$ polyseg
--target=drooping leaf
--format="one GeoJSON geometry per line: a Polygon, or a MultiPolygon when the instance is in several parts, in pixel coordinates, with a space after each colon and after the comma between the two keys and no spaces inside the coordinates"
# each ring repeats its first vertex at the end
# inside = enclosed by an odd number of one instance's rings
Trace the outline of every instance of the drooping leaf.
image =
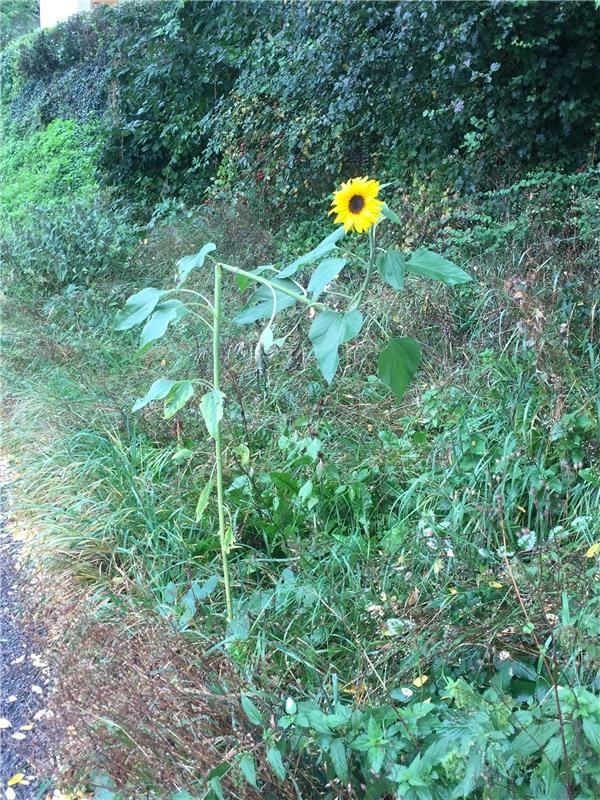
{"type": "Polygon", "coordinates": [[[207,255],[216,249],[216,245],[212,241],[203,246],[199,252],[193,255],[183,257],[177,262],[178,272],[178,286],[181,286],[185,281],[192,270],[201,268],[203,265],[207,255]]]}
{"type": "Polygon", "coordinates": [[[402,253],[398,250],[392,250],[380,255],[377,262],[378,269],[383,280],[394,289],[398,291],[402,291],[404,286],[405,263],[405,259],[402,253]]]}
{"type": "Polygon", "coordinates": [[[345,747],[343,741],[340,739],[334,739],[330,745],[329,752],[331,759],[333,768],[337,777],[345,784],[348,780],[348,761],[345,747]]]}
{"type": "Polygon", "coordinates": [[[300,293],[297,287],[292,281],[286,280],[272,279],[274,289],[274,293],[267,287],[262,285],[253,293],[247,305],[239,312],[234,316],[234,322],[241,325],[248,324],[261,319],[270,318],[273,312],[274,300],[272,295],[275,295],[275,314],[291,306],[296,302],[292,296],[276,290],[278,285],[295,292],[300,293]]]}
{"type": "Polygon", "coordinates": [[[211,390],[202,397],[200,409],[210,436],[215,439],[217,431],[217,427],[223,417],[225,394],[218,390],[211,390]]]}
{"type": "Polygon", "coordinates": [[[242,754],[239,762],[239,766],[242,773],[247,782],[251,784],[254,788],[258,788],[257,783],[257,779],[256,764],[254,758],[250,752],[246,752],[242,754]]]}
{"type": "Polygon", "coordinates": [[[210,479],[203,488],[198,499],[195,511],[195,518],[196,524],[200,522],[208,504],[212,487],[212,482],[210,479]]]}
{"type": "Polygon", "coordinates": [[[421,349],[417,341],[409,337],[392,338],[380,354],[378,362],[378,373],[380,380],[392,389],[398,401],[401,399],[406,389],[419,366],[421,358],[421,349]]]}
{"type": "Polygon", "coordinates": [[[382,215],[389,220],[397,224],[401,224],[401,220],[399,216],[392,210],[389,207],[385,202],[382,208],[382,215]]]}
{"type": "Polygon", "coordinates": [[[196,582],[192,582],[191,590],[195,599],[201,601],[211,595],[218,585],[219,581],[219,576],[213,575],[206,579],[200,587],[196,582]]]}
{"type": "MultiPolygon", "coordinates": [[[[236,279],[236,283],[240,291],[244,292],[253,282],[251,278],[245,275],[236,274],[235,279],[236,279]]],[[[269,270],[273,270],[273,265],[269,264],[270,265],[262,265],[257,267],[253,270],[249,271],[249,275],[260,275],[265,272],[269,270]]]]}
{"type": "Polygon", "coordinates": [[[137,399],[131,411],[138,411],[152,401],[161,400],[167,396],[176,382],[171,380],[161,379],[154,382],[144,397],[137,399]]]}
{"type": "Polygon", "coordinates": [[[286,772],[281,755],[278,749],[274,747],[270,747],[267,751],[267,760],[277,777],[281,780],[285,780],[286,772]]]}
{"type": "Polygon", "coordinates": [[[133,295],[127,300],[124,308],[117,313],[113,326],[115,330],[123,331],[131,328],[147,319],[161,299],[168,292],[151,287],[148,287],[133,295]]]}
{"type": "Polygon", "coordinates": [[[183,380],[175,383],[165,399],[164,418],[168,419],[175,415],[181,408],[183,408],[193,395],[194,391],[192,382],[188,380],[183,380]]]}
{"type": "Polygon", "coordinates": [[[260,711],[247,695],[243,694],[241,697],[241,705],[244,712],[251,723],[258,726],[264,726],[264,722],[260,711]]]}
{"type": "Polygon", "coordinates": [[[310,328],[309,335],[318,364],[325,379],[328,383],[332,381],[339,363],[338,347],[349,341],[360,333],[363,322],[362,313],[357,309],[346,312],[340,312],[327,310],[318,314],[313,321],[310,328]]]}
{"type": "Polygon", "coordinates": [[[152,343],[162,337],[167,330],[170,323],[175,323],[188,313],[189,309],[181,302],[175,299],[171,299],[158,303],[152,315],[147,321],[142,331],[139,346],[138,355],[145,353],[150,347],[152,343]]]}
{"type": "Polygon", "coordinates": [[[279,278],[289,277],[297,272],[298,269],[305,264],[312,263],[336,248],[337,244],[345,234],[345,226],[341,226],[323,240],[312,250],[301,256],[277,274],[279,278]]]}
{"type": "Polygon", "coordinates": [[[209,785],[215,797],[219,800],[225,800],[220,778],[218,777],[214,777],[209,780],[209,785]]]}
{"type": "Polygon", "coordinates": [[[471,276],[452,262],[437,254],[425,249],[419,249],[413,252],[406,264],[406,269],[415,274],[440,281],[445,284],[451,286],[465,283],[471,281],[471,276]]]}
{"type": "Polygon", "coordinates": [[[312,293],[313,299],[318,299],[326,285],[336,278],[346,264],[346,259],[331,257],[325,259],[318,265],[309,282],[307,289],[308,293],[312,293]]]}

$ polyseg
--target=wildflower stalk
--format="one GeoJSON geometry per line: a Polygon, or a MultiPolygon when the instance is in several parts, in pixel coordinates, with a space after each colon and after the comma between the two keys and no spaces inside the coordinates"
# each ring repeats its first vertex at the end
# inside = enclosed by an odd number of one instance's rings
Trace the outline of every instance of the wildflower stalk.
{"type": "MultiPolygon", "coordinates": [[[[227,613],[227,622],[231,621],[233,617],[233,612],[228,557],[228,549],[225,516],[224,494],[223,489],[223,466],[221,432],[221,422],[217,418],[214,437],[215,445],[216,479],[219,532],[227,613]]],[[[212,348],[213,360],[213,388],[215,392],[220,392],[220,335],[222,283],[222,269],[220,263],[215,263],[214,272],[214,295],[212,348]]]]}

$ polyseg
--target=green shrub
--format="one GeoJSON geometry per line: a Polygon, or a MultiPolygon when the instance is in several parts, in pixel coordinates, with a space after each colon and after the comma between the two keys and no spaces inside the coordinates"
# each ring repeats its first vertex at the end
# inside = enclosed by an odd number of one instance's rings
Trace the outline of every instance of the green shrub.
{"type": "Polygon", "coordinates": [[[220,162],[218,180],[237,192],[264,198],[269,209],[299,209],[332,189],[339,175],[370,174],[397,176],[409,184],[413,173],[441,173],[462,188],[474,183],[489,189],[501,167],[508,162],[526,168],[542,163],[560,163],[579,168],[593,144],[600,100],[600,81],[594,54],[600,39],[600,17],[591,3],[367,3],[350,1],[345,3],[297,4],[287,9],[283,26],[262,36],[248,49],[238,80],[210,114],[214,131],[206,154],[220,162]]]}
{"type": "Polygon", "coordinates": [[[18,37],[38,27],[39,27],[39,0],[4,0],[0,5],[0,47],[4,48],[9,41],[18,37]]]}
{"type": "Polygon", "coordinates": [[[4,226],[9,221],[16,222],[25,220],[31,209],[41,208],[46,210],[67,206],[80,199],[92,197],[98,188],[95,177],[97,156],[99,145],[99,132],[97,124],[81,125],[72,120],[60,120],[56,119],[45,130],[39,131],[24,139],[8,137],[0,150],[0,171],[4,177],[0,189],[0,225],[4,226]]]}
{"type": "Polygon", "coordinates": [[[128,266],[139,239],[139,230],[135,225],[130,209],[89,197],[81,199],[59,209],[28,209],[27,215],[6,225],[0,240],[3,268],[10,282],[33,285],[44,291],[52,291],[70,284],[89,283],[110,275],[120,275],[128,266]]]}

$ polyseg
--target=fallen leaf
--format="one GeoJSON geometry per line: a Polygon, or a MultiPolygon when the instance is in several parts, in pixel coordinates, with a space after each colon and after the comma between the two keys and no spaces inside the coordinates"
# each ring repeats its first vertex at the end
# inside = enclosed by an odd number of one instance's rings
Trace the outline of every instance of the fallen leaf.
{"type": "Polygon", "coordinates": [[[408,596],[406,603],[407,606],[410,607],[414,606],[417,602],[420,594],[419,589],[415,587],[408,596]]]}
{"type": "Polygon", "coordinates": [[[32,685],[31,687],[31,691],[34,693],[39,694],[43,694],[43,691],[41,687],[37,685],[32,685]]]}
{"type": "Polygon", "coordinates": [[[17,740],[24,740],[26,737],[27,736],[23,733],[14,733],[11,737],[17,740]]]}
{"type": "Polygon", "coordinates": [[[501,589],[503,588],[503,584],[497,581],[490,581],[489,584],[490,588],[501,589]]]}
{"type": "Polygon", "coordinates": [[[11,777],[7,782],[7,786],[13,786],[22,783],[25,778],[25,774],[21,772],[18,772],[11,777]]]}
{"type": "Polygon", "coordinates": [[[12,666],[13,665],[17,665],[21,663],[25,660],[25,655],[21,655],[23,656],[18,657],[10,662],[12,666]]]}
{"type": "Polygon", "coordinates": [[[418,676],[417,678],[413,680],[413,684],[415,687],[420,688],[424,686],[430,678],[428,676],[423,674],[423,675],[418,676]]]}
{"type": "Polygon", "coordinates": [[[23,731],[27,731],[32,730],[34,726],[33,723],[30,723],[20,726],[20,730],[23,731]]]}
{"type": "Polygon", "coordinates": [[[5,718],[0,718],[0,729],[6,729],[12,727],[10,721],[5,718]]]}
{"type": "Polygon", "coordinates": [[[449,593],[452,595],[454,595],[458,594],[458,589],[454,587],[450,587],[449,589],[449,593]]]}
{"type": "Polygon", "coordinates": [[[16,796],[15,792],[12,788],[8,787],[5,791],[5,796],[6,800],[15,800],[16,796]]]}
{"type": "Polygon", "coordinates": [[[584,555],[588,558],[593,558],[597,556],[600,552],[600,541],[590,546],[584,555]]]}

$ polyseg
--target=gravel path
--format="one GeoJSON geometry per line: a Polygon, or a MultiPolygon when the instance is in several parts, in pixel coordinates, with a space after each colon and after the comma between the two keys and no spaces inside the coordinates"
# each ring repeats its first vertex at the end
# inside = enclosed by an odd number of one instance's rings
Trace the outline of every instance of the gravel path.
{"type": "Polygon", "coordinates": [[[0,800],[36,800],[47,795],[40,780],[35,774],[29,760],[37,750],[36,731],[43,723],[49,682],[42,657],[35,650],[28,637],[24,614],[19,602],[19,596],[25,584],[18,564],[20,545],[7,530],[6,497],[8,481],[6,469],[0,463],[0,800]]]}

